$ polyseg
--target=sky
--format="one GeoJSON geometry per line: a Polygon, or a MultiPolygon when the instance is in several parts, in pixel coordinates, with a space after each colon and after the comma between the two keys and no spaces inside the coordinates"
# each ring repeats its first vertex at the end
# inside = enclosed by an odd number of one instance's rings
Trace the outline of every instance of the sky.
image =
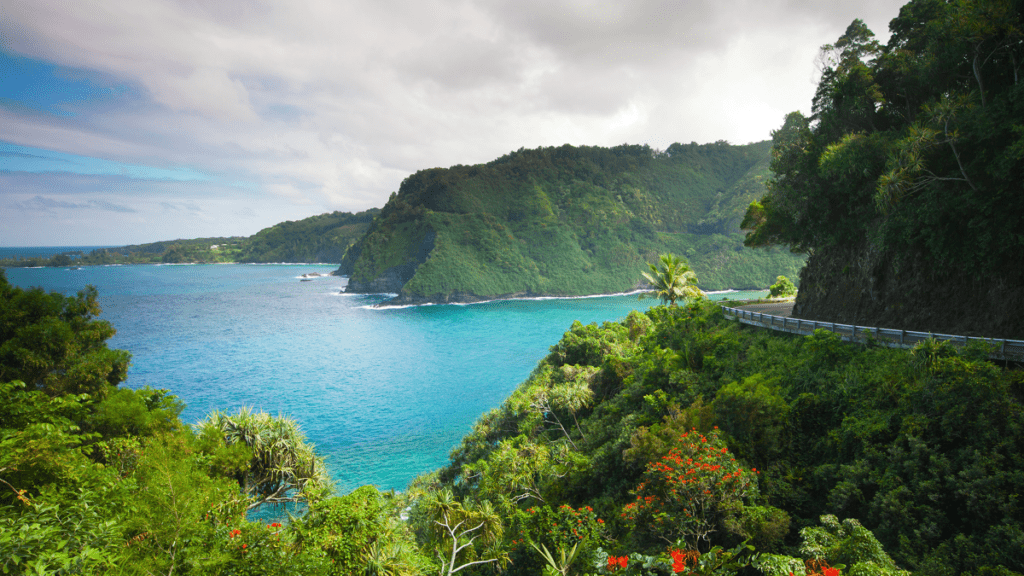
{"type": "Polygon", "coordinates": [[[790,111],[808,112],[819,72],[814,64],[821,45],[834,42],[855,18],[863,19],[883,43],[903,1],[751,0],[155,0],[4,0],[0,5],[0,246],[76,246],[121,245],[184,238],[251,235],[273,224],[337,210],[353,212],[382,206],[406,177],[421,169],[487,162],[516,149],[569,145],[647,144],[660,151],[677,142],[744,144],[768,139],[790,111]]]}

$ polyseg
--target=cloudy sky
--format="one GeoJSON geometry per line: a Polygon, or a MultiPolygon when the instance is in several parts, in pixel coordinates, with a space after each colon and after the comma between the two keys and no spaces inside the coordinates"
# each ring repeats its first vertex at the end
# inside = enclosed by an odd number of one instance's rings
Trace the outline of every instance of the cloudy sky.
{"type": "Polygon", "coordinates": [[[903,0],[599,0],[4,0],[0,5],[0,246],[112,245],[209,236],[250,235],[269,225],[334,210],[355,211],[381,206],[406,176],[422,168],[486,162],[519,147],[637,143],[664,150],[672,143],[728,141],[736,145],[767,139],[790,110],[808,111],[816,82],[815,58],[820,45],[834,41],[854,18],[862,18],[882,41],[903,0]]]}

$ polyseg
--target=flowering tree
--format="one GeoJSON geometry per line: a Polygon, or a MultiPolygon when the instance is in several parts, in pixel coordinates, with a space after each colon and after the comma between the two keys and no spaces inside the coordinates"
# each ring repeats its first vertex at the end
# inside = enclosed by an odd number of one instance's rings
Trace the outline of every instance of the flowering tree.
{"type": "Polygon", "coordinates": [[[743,499],[756,491],[756,469],[742,469],[720,439],[717,428],[705,436],[694,429],[679,436],[675,444],[666,455],[647,464],[643,480],[633,492],[637,498],[623,508],[622,516],[670,543],[680,538],[694,551],[704,544],[706,549],[710,537],[729,504],[742,504],[743,499]]]}
{"type": "Polygon", "coordinates": [[[544,559],[548,566],[558,573],[564,575],[568,573],[572,565],[577,559],[591,556],[594,548],[605,539],[604,521],[597,517],[590,505],[577,508],[564,504],[555,509],[548,506],[537,506],[527,509],[522,515],[521,523],[524,538],[544,559]]]}

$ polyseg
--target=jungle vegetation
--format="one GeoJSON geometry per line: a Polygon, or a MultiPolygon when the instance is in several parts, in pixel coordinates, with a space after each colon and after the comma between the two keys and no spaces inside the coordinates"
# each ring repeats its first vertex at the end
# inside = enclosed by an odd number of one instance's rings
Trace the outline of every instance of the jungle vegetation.
{"type": "Polygon", "coordinates": [[[505,403],[479,418],[443,468],[416,479],[401,495],[367,487],[335,495],[320,458],[292,420],[247,410],[212,414],[194,427],[178,420],[183,404],[166,390],[123,388],[129,353],[106,348],[114,329],[99,319],[95,290],[71,297],[12,287],[0,277],[0,567],[10,574],[586,574],[821,575],[856,574],[885,576],[967,574],[1012,576],[1024,572],[1024,517],[1018,495],[1024,472],[1024,372],[988,361],[984,348],[959,349],[929,341],[910,351],[843,342],[827,331],[804,337],[766,333],[725,319],[717,305],[699,298],[600,325],[575,323],[505,403]],[[274,506],[291,501],[290,514],[274,506]]]}
{"type": "Polygon", "coordinates": [[[1024,82],[1020,81],[1024,57],[1024,4],[1019,0],[915,0],[906,4],[890,24],[891,38],[882,46],[861,20],[855,20],[835,43],[823,46],[819,59],[823,72],[808,116],[793,111],[772,135],[771,172],[766,195],[751,204],[744,219],[747,246],[783,246],[812,255],[801,277],[797,307],[817,319],[1016,338],[1024,334],[1024,206],[1024,82]],[[954,310],[949,304],[953,300],[963,304],[954,310]]]}
{"type": "Polygon", "coordinates": [[[350,276],[350,291],[397,292],[401,301],[447,301],[511,295],[572,295],[625,292],[642,284],[641,271],[663,251],[685,256],[702,282],[701,289],[765,288],[779,272],[794,275],[804,260],[784,250],[766,252],[744,249],[739,226],[748,203],[764,193],[770,145],[766,142],[739,146],[718,142],[710,145],[674,144],[663,152],[639,145],[624,145],[611,148],[566,146],[515,151],[487,164],[420,171],[405,180],[368,231],[347,253],[337,273],[350,276]]]}
{"type": "MultiPolygon", "coordinates": [[[[250,412],[211,415],[196,428],[180,422],[181,402],[166,390],[124,388],[129,353],[106,348],[114,328],[99,319],[95,290],[70,297],[12,287],[0,273],[0,571],[14,574],[468,574],[545,574],[849,576],[1017,576],[1024,573],[1024,514],[1019,491],[1024,482],[1024,375],[1019,364],[992,362],[982,344],[962,349],[928,340],[911,350],[890,349],[870,340],[852,345],[823,330],[808,336],[769,333],[726,320],[717,305],[699,300],[655,308],[600,325],[574,323],[511,396],[477,421],[441,469],[419,477],[400,495],[365,486],[345,495],[333,494],[318,456],[288,420],[250,412]],[[288,518],[273,506],[282,498],[299,505],[288,518]]],[[[810,261],[840,245],[873,248],[907,272],[914,257],[943,273],[1003,279],[1019,292],[1021,213],[1018,175],[1023,155],[1020,103],[1020,1],[915,0],[900,10],[889,46],[879,47],[859,21],[823,52],[826,64],[812,119],[792,114],[773,138],[775,179],[767,194],[747,212],[751,245],[779,243],[814,253],[810,261]]],[[[532,240],[561,237],[574,274],[572,243],[589,237],[596,256],[623,238],[574,228],[569,220],[618,214],[594,188],[617,186],[583,160],[591,153],[621,168],[621,182],[638,182],[673,158],[632,148],[587,150],[567,148],[519,152],[493,164],[417,173],[388,204],[363,241],[348,249],[354,277],[402,265],[425,246],[463,255],[469,281],[482,273],[469,266],[487,251],[549,280],[529,251],[544,243],[520,242],[518,221],[532,240]],[[565,188],[523,188],[519,205],[485,194],[450,194],[536,162],[565,188]],[[491,200],[533,211],[500,213],[459,207],[491,200]],[[572,208],[585,198],[597,208],[572,208]]],[[[683,222],[684,209],[653,201],[646,212],[666,222],[683,222]]],[[[654,222],[640,218],[632,237],[669,238],[654,222]]],[[[511,277],[495,272],[494,287],[504,291],[511,277]]],[[[642,209],[622,195],[622,205],[635,215],[642,209]]],[[[803,281],[798,299],[817,288],[803,281]]]]}

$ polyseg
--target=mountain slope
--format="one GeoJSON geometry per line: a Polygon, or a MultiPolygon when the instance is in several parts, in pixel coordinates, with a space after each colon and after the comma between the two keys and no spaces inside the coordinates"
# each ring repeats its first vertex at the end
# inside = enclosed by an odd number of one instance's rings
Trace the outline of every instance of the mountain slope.
{"type": "Polygon", "coordinates": [[[795,275],[803,260],[784,251],[762,253],[743,248],[739,227],[746,205],[764,192],[761,182],[767,174],[769,142],[734,147],[721,141],[710,145],[675,144],[661,154],[646,146],[626,145],[611,148],[566,146],[516,151],[487,164],[423,170],[406,179],[364,236],[346,254],[337,273],[350,276],[348,292],[398,292],[394,303],[471,301],[512,296],[573,295],[622,292],[636,288],[648,261],[654,261],[660,252],[672,251],[688,258],[706,290],[768,286],[778,274],[795,275]]]}

